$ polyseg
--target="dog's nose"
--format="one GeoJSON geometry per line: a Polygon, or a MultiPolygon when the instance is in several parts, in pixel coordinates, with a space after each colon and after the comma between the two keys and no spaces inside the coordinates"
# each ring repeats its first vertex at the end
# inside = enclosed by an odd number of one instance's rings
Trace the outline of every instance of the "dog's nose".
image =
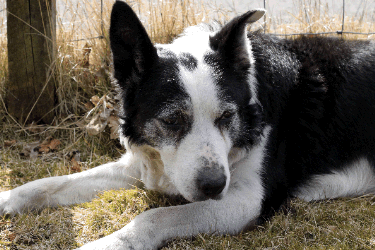
{"type": "Polygon", "coordinates": [[[218,196],[223,190],[225,188],[226,182],[226,177],[224,173],[224,169],[223,167],[219,168],[212,168],[204,167],[200,172],[197,179],[198,185],[199,190],[208,198],[214,198],[218,196]]]}

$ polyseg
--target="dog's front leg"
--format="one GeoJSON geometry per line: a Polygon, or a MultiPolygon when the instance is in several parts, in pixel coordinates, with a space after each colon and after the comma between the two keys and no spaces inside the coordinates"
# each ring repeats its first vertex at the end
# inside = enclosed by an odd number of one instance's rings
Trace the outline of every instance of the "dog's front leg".
{"type": "Polygon", "coordinates": [[[0,193],[0,215],[7,214],[23,213],[29,210],[36,210],[47,206],[70,205],[89,201],[93,199],[98,192],[111,189],[128,188],[141,184],[139,180],[140,179],[139,160],[134,157],[132,153],[126,153],[119,161],[106,164],[97,167],[83,172],[70,175],[51,177],[33,181],[11,190],[0,193]]]}
{"type": "Polygon", "coordinates": [[[220,200],[209,200],[191,203],[184,205],[152,209],[141,214],[122,229],[106,237],[83,246],[80,250],[97,249],[133,249],[137,250],[150,249],[156,249],[162,246],[167,242],[177,237],[190,237],[195,236],[201,233],[236,234],[247,228],[255,225],[256,221],[260,214],[263,190],[259,176],[254,172],[253,178],[238,180],[232,183],[226,195],[220,200]]]}

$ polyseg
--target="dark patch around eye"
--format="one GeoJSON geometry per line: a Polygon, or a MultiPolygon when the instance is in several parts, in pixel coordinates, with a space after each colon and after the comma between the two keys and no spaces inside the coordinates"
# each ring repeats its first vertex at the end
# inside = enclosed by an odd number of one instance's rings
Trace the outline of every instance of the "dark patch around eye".
{"type": "Polygon", "coordinates": [[[225,111],[220,117],[215,120],[215,123],[219,128],[224,129],[222,128],[227,128],[232,121],[232,120],[234,113],[227,111],[225,111]]]}
{"type": "MultiPolygon", "coordinates": [[[[263,125],[262,120],[263,122],[262,109],[257,105],[249,104],[252,97],[251,95],[249,83],[249,72],[248,68],[239,69],[234,67],[232,62],[224,59],[226,58],[219,53],[208,53],[204,55],[204,62],[212,68],[215,73],[221,77],[216,77],[216,82],[219,92],[220,98],[228,102],[236,104],[239,122],[240,124],[238,129],[232,131],[230,127],[230,135],[236,147],[247,147],[256,143],[259,138],[261,129],[263,125]]],[[[231,119],[225,119],[220,122],[215,123],[219,126],[226,127],[231,124],[231,119]]]]}
{"type": "Polygon", "coordinates": [[[176,115],[166,118],[160,119],[164,125],[165,129],[170,131],[171,132],[167,135],[170,137],[174,139],[177,143],[181,141],[187,134],[191,129],[192,125],[192,118],[181,114],[176,114],[176,115]]]}
{"type": "Polygon", "coordinates": [[[196,70],[198,63],[197,59],[190,54],[188,53],[182,53],[179,58],[180,63],[186,68],[190,71],[196,70]]]}
{"type": "MultiPolygon", "coordinates": [[[[145,125],[148,121],[156,118],[159,113],[164,109],[166,104],[175,102],[175,100],[185,101],[189,96],[178,79],[179,75],[178,59],[176,55],[166,49],[163,49],[163,54],[167,57],[159,57],[157,62],[149,69],[139,81],[139,83],[127,89],[128,90],[121,93],[122,107],[122,112],[119,113],[124,119],[124,124],[121,125],[122,133],[129,139],[129,143],[139,145],[145,144],[155,146],[161,142],[165,135],[161,134],[155,137],[151,136],[144,131],[145,125]]],[[[172,138],[170,139],[175,141],[177,140],[172,138]]],[[[182,138],[183,134],[179,137],[182,138]]]]}

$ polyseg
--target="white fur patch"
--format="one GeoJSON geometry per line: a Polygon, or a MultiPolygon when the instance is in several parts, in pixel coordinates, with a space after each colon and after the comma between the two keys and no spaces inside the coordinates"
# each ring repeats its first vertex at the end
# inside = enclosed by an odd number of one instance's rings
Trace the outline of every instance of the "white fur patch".
{"type": "Polygon", "coordinates": [[[250,104],[260,104],[260,103],[257,97],[257,81],[255,75],[255,59],[253,55],[251,42],[249,38],[248,39],[248,34],[246,31],[244,39],[246,48],[251,66],[249,70],[249,74],[248,81],[252,97],[250,101],[250,104]]]}
{"type": "Polygon", "coordinates": [[[185,52],[189,53],[199,61],[203,60],[203,56],[210,51],[212,51],[209,45],[209,39],[210,35],[214,35],[216,33],[207,29],[207,25],[202,24],[200,25],[192,26],[185,29],[181,36],[176,39],[170,44],[158,44],[154,46],[167,49],[178,55],[181,53],[185,52]]]}
{"type": "Polygon", "coordinates": [[[266,147],[271,129],[271,126],[266,126],[264,129],[263,135],[261,138],[260,142],[248,151],[242,149],[236,152],[236,156],[232,156],[230,160],[233,164],[231,167],[231,175],[232,181],[230,190],[244,190],[243,198],[251,201],[251,209],[248,213],[252,212],[251,217],[256,219],[259,215],[261,208],[262,200],[264,197],[264,188],[262,184],[261,172],[265,156],[266,156],[266,147]]]}
{"type": "Polygon", "coordinates": [[[362,158],[357,161],[349,165],[343,170],[339,171],[335,171],[331,174],[319,175],[315,176],[312,180],[298,190],[296,196],[307,201],[326,199],[331,199],[341,197],[349,197],[362,195],[373,192],[375,191],[375,174],[367,159],[362,158]]]}
{"type": "MultiPolygon", "coordinates": [[[[258,99],[258,95],[257,90],[258,86],[257,82],[258,83],[255,76],[255,69],[253,64],[251,65],[253,65],[249,70],[249,74],[248,81],[250,89],[251,95],[250,104],[259,104],[260,106],[260,103],[258,99]]],[[[251,56],[252,58],[252,55],[251,56]]]]}
{"type": "Polygon", "coordinates": [[[251,149],[250,150],[248,158],[251,160],[252,166],[256,166],[256,170],[259,171],[261,171],[264,158],[265,158],[266,154],[267,153],[265,148],[267,144],[269,135],[272,129],[273,128],[269,125],[268,125],[264,128],[262,137],[261,138],[260,142],[251,149]]]}
{"type": "Polygon", "coordinates": [[[219,111],[220,103],[218,96],[218,90],[213,78],[213,73],[210,67],[206,65],[201,64],[195,71],[191,72],[187,70],[182,67],[180,69],[180,77],[184,87],[187,92],[190,96],[193,109],[194,119],[194,123],[199,125],[202,123],[212,123],[215,118],[219,115],[219,111]],[[208,117],[209,121],[206,120],[208,117]]]}

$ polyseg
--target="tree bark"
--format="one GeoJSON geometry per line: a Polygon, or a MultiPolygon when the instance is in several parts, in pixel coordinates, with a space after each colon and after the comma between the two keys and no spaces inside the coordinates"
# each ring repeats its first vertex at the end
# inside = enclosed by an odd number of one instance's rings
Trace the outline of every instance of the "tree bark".
{"type": "Polygon", "coordinates": [[[8,53],[8,58],[9,80],[6,87],[6,95],[5,99],[8,112],[22,124],[34,121],[38,123],[43,123],[50,124],[54,118],[55,94],[54,67],[55,56],[56,22],[56,0],[7,0],[7,8],[8,12],[7,21],[8,53]]]}

